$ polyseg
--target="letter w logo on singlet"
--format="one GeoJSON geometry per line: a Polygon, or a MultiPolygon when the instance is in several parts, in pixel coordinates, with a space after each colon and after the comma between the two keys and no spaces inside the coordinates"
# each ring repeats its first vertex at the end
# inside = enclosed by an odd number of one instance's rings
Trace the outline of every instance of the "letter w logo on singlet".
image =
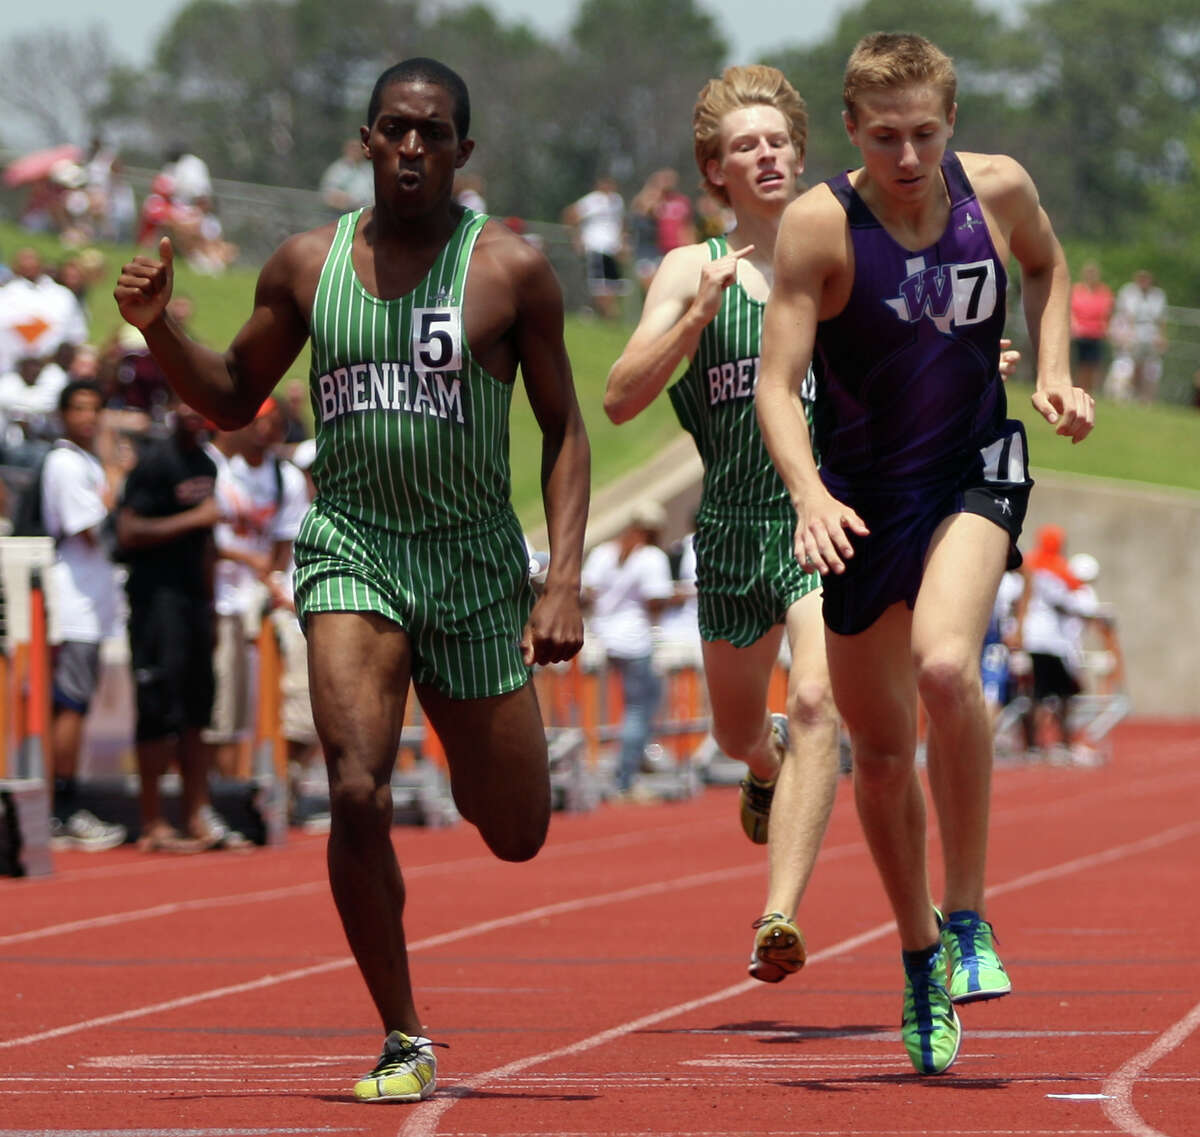
{"type": "Polygon", "coordinates": [[[996,303],[996,279],[994,263],[991,259],[972,263],[926,266],[923,256],[908,259],[905,266],[909,274],[899,285],[900,296],[884,301],[906,323],[915,323],[927,315],[941,333],[949,335],[953,327],[982,322],[993,314],[996,303]]]}

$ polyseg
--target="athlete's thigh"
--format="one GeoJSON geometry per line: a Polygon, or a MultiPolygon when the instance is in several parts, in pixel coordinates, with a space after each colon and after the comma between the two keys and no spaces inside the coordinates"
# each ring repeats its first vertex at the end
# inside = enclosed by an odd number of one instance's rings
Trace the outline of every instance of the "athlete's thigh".
{"type": "Polygon", "coordinates": [[[783,631],[782,626],[776,626],[749,646],[737,648],[727,640],[702,641],[702,653],[710,706],[717,734],[739,734],[745,731],[757,732],[760,728],[765,715],[772,672],[778,660],[783,631]]]}
{"type": "Polygon", "coordinates": [[[935,653],[975,659],[979,656],[1007,558],[1010,538],[1006,531],[981,515],[963,512],[949,516],[938,526],[928,548],[923,575],[913,614],[912,649],[918,665],[935,653]]]}
{"type": "Polygon", "coordinates": [[[819,588],[794,601],[788,610],[786,627],[792,663],[789,672],[789,689],[794,690],[801,685],[812,683],[827,685],[829,674],[822,609],[822,595],[819,588]]]}
{"type": "Polygon", "coordinates": [[[455,802],[463,816],[483,829],[509,819],[521,827],[546,824],[550,807],[549,763],[544,724],[532,682],[505,694],[468,699],[454,699],[431,686],[418,683],[416,691],[423,710],[445,750],[455,802]]]}
{"type": "Polygon", "coordinates": [[[307,619],[309,679],[314,722],[326,755],[331,783],[366,772],[380,785],[389,780],[399,743],[411,673],[411,652],[408,634],[389,619],[371,612],[314,612],[307,619]]]}
{"type": "Polygon", "coordinates": [[[864,631],[844,636],[826,629],[826,652],[835,703],[855,744],[856,752],[865,748],[880,754],[901,754],[915,744],[916,718],[916,690],[911,651],[912,613],[903,601],[892,604],[864,631]]]}

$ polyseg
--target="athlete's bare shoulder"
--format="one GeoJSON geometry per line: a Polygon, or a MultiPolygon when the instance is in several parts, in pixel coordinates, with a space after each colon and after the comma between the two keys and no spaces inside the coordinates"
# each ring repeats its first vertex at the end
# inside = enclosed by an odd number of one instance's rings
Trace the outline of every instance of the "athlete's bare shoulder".
{"type": "Polygon", "coordinates": [[[292,273],[315,270],[318,275],[330,250],[338,223],[335,221],[314,229],[295,234],[283,241],[269,260],[268,264],[277,260],[292,273]]]}
{"type": "Polygon", "coordinates": [[[1021,164],[1007,155],[996,154],[958,153],[964,171],[981,203],[1002,219],[1012,221],[1038,204],[1037,191],[1030,176],[1021,164]]]}
{"type": "Polygon", "coordinates": [[[264,289],[279,290],[292,294],[302,313],[310,312],[322,269],[331,247],[338,222],[332,222],[318,228],[296,234],[284,240],[266,262],[260,274],[258,289],[261,296],[264,289]]]}
{"type": "Polygon", "coordinates": [[[782,243],[789,257],[802,256],[809,260],[823,262],[839,259],[845,250],[848,230],[846,212],[827,184],[821,184],[806,191],[788,206],[783,215],[777,246],[777,257],[782,243]]]}
{"type": "Polygon", "coordinates": [[[479,233],[471,263],[471,273],[481,272],[492,283],[516,287],[548,274],[553,277],[553,269],[545,253],[536,245],[495,218],[490,218],[479,233]]]}

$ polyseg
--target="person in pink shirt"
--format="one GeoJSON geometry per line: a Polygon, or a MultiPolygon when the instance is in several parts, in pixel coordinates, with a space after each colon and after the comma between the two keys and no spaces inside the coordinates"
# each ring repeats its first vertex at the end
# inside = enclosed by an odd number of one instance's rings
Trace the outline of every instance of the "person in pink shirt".
{"type": "Polygon", "coordinates": [[[657,225],[657,239],[659,255],[664,255],[677,247],[693,243],[695,239],[692,204],[690,198],[678,190],[678,175],[675,170],[662,170],[661,194],[655,214],[657,225]]]}
{"type": "Polygon", "coordinates": [[[1077,385],[1090,394],[1096,389],[1104,357],[1108,326],[1114,304],[1113,292],[1101,279],[1098,264],[1089,261],[1082,268],[1081,279],[1073,285],[1070,296],[1070,328],[1075,365],[1077,385]]]}

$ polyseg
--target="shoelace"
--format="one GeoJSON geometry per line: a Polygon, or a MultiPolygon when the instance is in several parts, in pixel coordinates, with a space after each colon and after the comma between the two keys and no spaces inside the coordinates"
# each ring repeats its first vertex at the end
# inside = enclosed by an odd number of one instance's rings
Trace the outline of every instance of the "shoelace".
{"type": "Polygon", "coordinates": [[[409,1060],[422,1057],[421,1052],[425,1046],[445,1048],[449,1048],[449,1043],[426,1040],[419,1045],[406,1037],[402,1042],[393,1043],[389,1040],[373,1074],[380,1074],[391,1067],[400,1065],[409,1060]]]}
{"type": "Polygon", "coordinates": [[[758,929],[763,927],[772,922],[779,922],[790,923],[784,915],[777,912],[765,914],[752,923],[752,929],[758,929]]]}

